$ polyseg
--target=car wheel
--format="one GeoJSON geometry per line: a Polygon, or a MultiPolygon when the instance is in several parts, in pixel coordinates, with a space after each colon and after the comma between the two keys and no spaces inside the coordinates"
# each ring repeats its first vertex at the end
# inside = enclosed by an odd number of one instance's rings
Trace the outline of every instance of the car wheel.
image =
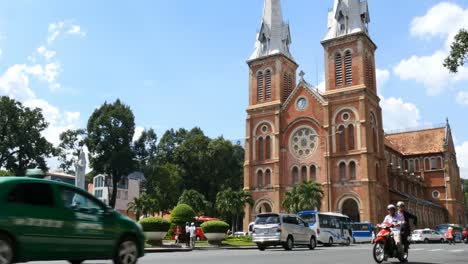
{"type": "Polygon", "coordinates": [[[424,240],[424,243],[428,244],[429,242],[429,241],[426,237],[424,240]]]}
{"type": "Polygon", "coordinates": [[[287,240],[284,246],[284,249],[288,251],[292,250],[294,247],[294,240],[292,236],[288,236],[287,240]]]}
{"type": "Polygon", "coordinates": [[[133,239],[129,238],[125,238],[119,243],[114,261],[115,264],[134,264],[137,262],[138,258],[138,250],[136,242],[133,239]]]}
{"type": "Polygon", "coordinates": [[[331,247],[333,244],[333,239],[334,238],[330,237],[328,243],[326,245],[327,247],[331,247]]]}
{"type": "Polygon", "coordinates": [[[10,264],[13,262],[14,256],[13,244],[10,238],[4,235],[1,235],[0,233],[0,264],[10,264]]]}
{"type": "Polygon", "coordinates": [[[69,260],[68,262],[71,264],[80,264],[84,262],[84,260],[69,260]]]}
{"type": "Polygon", "coordinates": [[[310,250],[314,250],[317,244],[315,237],[311,237],[310,240],[309,244],[308,246],[310,250]]]}
{"type": "Polygon", "coordinates": [[[265,251],[266,247],[266,245],[259,243],[258,242],[257,246],[260,251],[265,251]]]}

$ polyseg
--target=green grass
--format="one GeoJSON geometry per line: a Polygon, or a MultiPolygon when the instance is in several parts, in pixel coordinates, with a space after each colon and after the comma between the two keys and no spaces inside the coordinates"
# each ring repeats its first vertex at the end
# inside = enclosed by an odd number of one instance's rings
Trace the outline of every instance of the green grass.
{"type": "Polygon", "coordinates": [[[222,242],[222,245],[225,246],[239,247],[250,246],[256,246],[256,244],[252,242],[248,242],[236,240],[226,240],[222,242]]]}

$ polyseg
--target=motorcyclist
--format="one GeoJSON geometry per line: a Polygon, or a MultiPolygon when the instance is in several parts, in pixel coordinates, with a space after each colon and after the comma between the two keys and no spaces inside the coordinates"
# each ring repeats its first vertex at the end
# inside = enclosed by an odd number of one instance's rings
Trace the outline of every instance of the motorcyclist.
{"type": "Polygon", "coordinates": [[[405,247],[405,251],[409,249],[409,246],[408,237],[411,233],[410,219],[413,219],[413,224],[417,226],[417,217],[414,215],[405,210],[406,209],[405,204],[404,202],[400,201],[397,204],[398,210],[398,214],[402,215],[404,219],[404,221],[401,226],[401,237],[402,243],[405,247]]]}
{"type": "Polygon", "coordinates": [[[383,222],[392,224],[391,230],[393,234],[394,240],[396,244],[398,251],[399,254],[402,255],[401,231],[401,225],[404,221],[404,217],[400,214],[396,213],[396,209],[395,205],[391,204],[387,206],[387,209],[389,213],[385,218],[383,222]]]}

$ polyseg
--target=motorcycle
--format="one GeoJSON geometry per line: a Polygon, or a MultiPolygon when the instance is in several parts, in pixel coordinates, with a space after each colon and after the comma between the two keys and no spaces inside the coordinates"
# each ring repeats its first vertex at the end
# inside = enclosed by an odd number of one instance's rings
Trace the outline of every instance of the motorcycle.
{"type": "Polygon", "coordinates": [[[403,254],[399,253],[398,248],[393,238],[393,235],[390,228],[394,225],[390,223],[384,223],[376,226],[381,229],[380,230],[377,236],[374,241],[373,254],[374,260],[379,264],[388,259],[386,258],[398,258],[401,263],[407,263],[409,254],[408,253],[407,247],[403,247],[403,254]]]}

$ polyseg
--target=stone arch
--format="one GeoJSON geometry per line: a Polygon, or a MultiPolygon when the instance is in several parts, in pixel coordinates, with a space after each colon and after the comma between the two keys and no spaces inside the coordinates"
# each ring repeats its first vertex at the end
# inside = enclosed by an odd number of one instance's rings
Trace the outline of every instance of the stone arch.
{"type": "Polygon", "coordinates": [[[254,215],[256,215],[262,213],[268,213],[273,212],[273,203],[270,199],[266,198],[264,198],[257,201],[254,206],[254,215]]]}
{"type": "Polygon", "coordinates": [[[347,193],[349,194],[344,194],[339,200],[338,205],[339,211],[343,214],[349,216],[351,221],[354,222],[360,222],[361,218],[360,215],[361,203],[359,199],[353,194],[347,193]]]}

